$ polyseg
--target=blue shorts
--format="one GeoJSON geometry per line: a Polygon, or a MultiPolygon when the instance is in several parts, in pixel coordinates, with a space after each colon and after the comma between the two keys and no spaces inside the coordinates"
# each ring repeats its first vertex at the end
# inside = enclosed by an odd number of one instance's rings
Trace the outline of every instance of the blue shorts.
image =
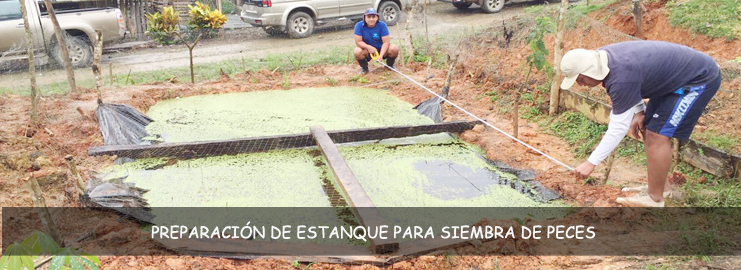
{"type": "Polygon", "coordinates": [[[646,129],[670,138],[674,137],[683,140],[688,140],[700,116],[711,99],[715,94],[719,88],[721,81],[720,72],[716,79],[704,85],[681,87],[671,94],[656,98],[651,98],[648,103],[644,122],[646,129]]]}

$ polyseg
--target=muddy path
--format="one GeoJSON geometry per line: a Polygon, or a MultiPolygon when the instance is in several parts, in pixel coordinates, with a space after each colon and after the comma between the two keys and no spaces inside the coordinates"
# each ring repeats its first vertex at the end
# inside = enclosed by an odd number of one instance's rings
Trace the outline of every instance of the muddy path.
{"type": "MultiPolygon", "coordinates": [[[[201,41],[194,50],[194,64],[199,65],[240,58],[258,58],[277,53],[288,53],[298,51],[311,51],[338,46],[352,46],[353,23],[349,22],[335,22],[317,27],[313,35],[303,39],[291,39],[287,37],[272,37],[259,28],[251,27],[226,31],[217,39],[201,41]]],[[[525,7],[540,4],[540,1],[515,1],[507,4],[501,12],[492,14],[485,14],[475,5],[465,11],[459,11],[449,3],[433,2],[428,6],[428,31],[431,36],[446,35],[453,33],[460,33],[467,28],[498,25],[503,21],[525,12],[525,7]]],[[[115,74],[125,74],[129,72],[156,71],[170,68],[185,67],[189,66],[189,57],[187,47],[180,45],[173,46],[141,49],[104,55],[103,64],[107,67],[109,63],[113,63],[115,74]]],[[[27,71],[20,71],[11,73],[0,74],[0,80],[6,88],[18,88],[30,85],[27,71]]],[[[51,69],[47,68],[39,71],[37,78],[39,86],[66,81],[66,73],[61,69],[51,69]]],[[[94,80],[94,76],[88,67],[75,70],[76,81],[94,80]]],[[[399,32],[404,31],[405,23],[401,22],[395,26],[390,27],[392,42],[399,43],[399,32]]],[[[414,31],[424,31],[421,13],[414,15],[411,27],[414,31]]],[[[409,13],[405,13],[403,19],[409,18],[409,13]]],[[[409,43],[404,39],[404,44],[409,43]]]]}

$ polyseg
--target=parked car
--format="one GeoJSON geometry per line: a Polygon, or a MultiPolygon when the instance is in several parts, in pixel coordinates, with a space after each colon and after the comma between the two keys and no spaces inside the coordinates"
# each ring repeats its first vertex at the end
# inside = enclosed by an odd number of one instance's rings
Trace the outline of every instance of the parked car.
{"type": "MultiPolygon", "coordinates": [[[[498,12],[505,6],[505,2],[509,2],[512,0],[436,0],[443,2],[452,3],[454,7],[460,10],[465,10],[474,4],[479,5],[482,11],[486,13],[493,13],[498,12]]],[[[548,1],[542,0],[536,0],[531,2],[539,3],[543,3],[548,1]]],[[[569,0],[570,3],[577,2],[580,0],[569,0]]]]}
{"type": "MultiPolygon", "coordinates": [[[[82,67],[90,65],[92,60],[92,40],[98,39],[95,30],[101,30],[105,42],[119,40],[124,37],[126,30],[123,16],[120,10],[116,8],[103,8],[69,9],[63,8],[55,13],[60,27],[67,35],[66,43],[73,67],[82,67]]],[[[27,59],[27,45],[25,28],[20,9],[20,2],[16,0],[0,0],[0,42],[0,60],[16,60],[27,59]]],[[[47,64],[49,56],[58,63],[62,63],[61,51],[56,37],[55,32],[44,3],[33,0],[24,0],[26,6],[29,22],[33,36],[35,55],[39,55],[37,64],[47,64]]]]}
{"type": "Polygon", "coordinates": [[[474,3],[480,6],[481,10],[486,13],[494,13],[500,11],[504,7],[506,0],[437,0],[444,2],[452,3],[454,7],[461,10],[465,10],[474,4],[474,3]]]}
{"type": "Polygon", "coordinates": [[[362,20],[364,11],[372,7],[379,11],[380,20],[384,21],[387,25],[395,25],[400,19],[402,10],[406,4],[407,0],[273,0],[246,0],[242,6],[241,19],[255,27],[262,27],[269,35],[281,35],[287,32],[291,38],[304,38],[311,35],[316,25],[335,20],[347,20],[358,21],[362,20]]]}

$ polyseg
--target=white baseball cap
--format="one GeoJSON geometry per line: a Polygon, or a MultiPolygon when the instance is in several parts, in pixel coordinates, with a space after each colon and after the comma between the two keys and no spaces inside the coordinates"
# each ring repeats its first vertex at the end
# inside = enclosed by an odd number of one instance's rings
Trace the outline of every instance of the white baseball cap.
{"type": "Polygon", "coordinates": [[[575,49],[566,53],[561,60],[561,69],[564,76],[565,77],[561,85],[561,89],[568,89],[572,87],[576,80],[579,74],[581,74],[600,81],[604,79],[608,74],[610,70],[607,64],[608,60],[606,51],[598,50],[575,49]]]}

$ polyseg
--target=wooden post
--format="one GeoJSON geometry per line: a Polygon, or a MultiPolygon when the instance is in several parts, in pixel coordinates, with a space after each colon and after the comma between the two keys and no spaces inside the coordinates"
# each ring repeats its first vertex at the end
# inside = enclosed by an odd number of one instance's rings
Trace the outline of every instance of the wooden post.
{"type": "Polygon", "coordinates": [[[67,162],[69,168],[72,175],[75,179],[77,184],[77,188],[80,195],[81,196],[85,194],[85,183],[76,167],[76,165],[73,159],[74,157],[71,155],[67,155],[66,154],[65,159],[67,162]]]}
{"type": "Polygon", "coordinates": [[[616,158],[617,149],[615,149],[608,157],[607,159],[604,177],[601,184],[604,185],[607,183],[608,179],[612,169],[614,161],[616,158]]]}
{"type": "Polygon", "coordinates": [[[562,0],[561,3],[559,15],[559,19],[557,25],[557,32],[554,44],[554,65],[555,73],[551,83],[550,98],[549,115],[554,115],[558,110],[560,95],[561,70],[560,65],[564,47],[563,42],[563,38],[565,30],[565,18],[567,10],[569,4],[569,0],[562,0]]]}
{"type": "Polygon", "coordinates": [[[45,200],[42,194],[41,189],[37,181],[32,174],[27,180],[32,196],[33,205],[35,209],[39,215],[42,225],[48,234],[60,246],[64,246],[64,243],[60,236],[56,226],[47,207],[46,208],[45,200]]]}
{"type": "Polygon", "coordinates": [[[680,161],[679,145],[679,141],[676,137],[671,139],[672,149],[672,154],[673,160],[671,168],[670,173],[674,172],[680,161]]]}
{"type": "Polygon", "coordinates": [[[58,46],[60,47],[61,55],[63,61],[63,65],[66,71],[70,88],[70,92],[74,92],[76,89],[76,84],[74,72],[71,63],[68,50],[65,39],[66,39],[66,33],[62,31],[55,14],[54,9],[50,0],[44,0],[50,18],[52,22],[58,46]]]}
{"type": "Polygon", "coordinates": [[[93,63],[92,68],[96,81],[96,88],[98,95],[98,103],[102,103],[102,93],[101,89],[103,85],[102,71],[101,62],[102,55],[103,41],[102,33],[100,30],[96,30],[97,39],[94,42],[93,63]]]}
{"type": "Polygon", "coordinates": [[[640,39],[643,39],[642,18],[642,14],[641,1],[639,0],[632,0],[633,4],[633,11],[635,23],[635,30],[636,28],[635,37],[636,37],[640,39]]]}
{"type": "Polygon", "coordinates": [[[396,24],[396,29],[398,36],[399,40],[399,44],[400,50],[399,54],[397,57],[400,61],[399,60],[400,65],[404,66],[404,52],[402,42],[403,44],[403,39],[402,32],[400,29],[400,24],[396,24]]]}
{"type": "Polygon", "coordinates": [[[428,0],[424,0],[425,2],[423,8],[423,13],[425,29],[426,40],[428,52],[429,54],[430,48],[430,43],[428,27],[428,19],[427,12],[428,0]]]}
{"type": "Polygon", "coordinates": [[[29,65],[29,72],[31,92],[31,111],[30,113],[31,125],[35,127],[37,123],[37,108],[38,94],[36,78],[36,73],[34,55],[34,41],[30,26],[27,12],[27,8],[24,0],[20,0],[20,3],[23,21],[25,27],[27,44],[27,50],[29,65]]]}
{"type": "Polygon", "coordinates": [[[532,72],[533,66],[531,63],[529,70],[527,72],[525,80],[522,85],[520,89],[515,93],[515,99],[513,109],[512,119],[513,123],[513,136],[518,139],[519,109],[519,104],[523,90],[527,86],[529,79],[530,73],[532,72]]]}
{"type": "Polygon", "coordinates": [[[218,10],[220,13],[223,13],[222,6],[222,0],[218,0],[216,1],[218,10]]]}
{"type": "MultiPolygon", "coordinates": [[[[411,62],[415,54],[414,51],[415,51],[412,30],[410,29],[410,25],[413,21],[415,11],[419,3],[417,0],[409,13],[409,15],[405,24],[405,28],[408,32],[410,48],[410,53],[407,59],[407,63],[411,62]]],[[[402,62],[404,62],[403,59],[402,57],[402,62]]]]}
{"type": "Polygon", "coordinates": [[[109,80],[110,80],[109,84],[112,88],[114,82],[113,71],[113,63],[111,63],[113,62],[109,63],[109,80]]]}
{"type": "MultiPolygon", "coordinates": [[[[357,218],[363,226],[374,227],[378,228],[382,225],[388,225],[378,211],[373,203],[356,178],[344,159],[339,152],[336,146],[322,126],[312,126],[310,129],[316,143],[324,155],[332,172],[337,180],[339,185],[343,191],[357,218]]],[[[370,239],[373,252],[379,254],[394,252],[399,249],[399,243],[392,236],[388,239],[370,239]]]]}

